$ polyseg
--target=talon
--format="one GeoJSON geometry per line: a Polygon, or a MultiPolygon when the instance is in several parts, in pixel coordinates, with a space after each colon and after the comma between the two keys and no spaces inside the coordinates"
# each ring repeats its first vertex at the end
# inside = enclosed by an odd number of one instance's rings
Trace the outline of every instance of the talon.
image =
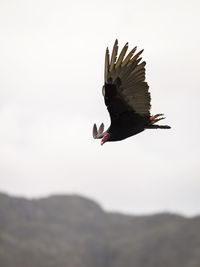
{"type": "Polygon", "coordinates": [[[157,122],[164,119],[166,118],[164,117],[159,118],[159,117],[165,115],[163,114],[155,114],[157,115],[152,115],[150,118],[149,126],[150,125],[152,125],[157,122]]]}

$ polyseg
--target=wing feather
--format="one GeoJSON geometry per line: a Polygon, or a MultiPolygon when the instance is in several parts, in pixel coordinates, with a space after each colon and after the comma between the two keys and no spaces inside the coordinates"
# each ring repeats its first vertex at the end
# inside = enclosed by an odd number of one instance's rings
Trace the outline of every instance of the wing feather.
{"type": "Polygon", "coordinates": [[[101,135],[103,133],[104,129],[104,124],[102,123],[99,128],[98,133],[98,135],[101,135]]]}
{"type": "Polygon", "coordinates": [[[121,74],[120,72],[119,76],[124,82],[126,82],[126,80],[133,71],[134,69],[138,64],[141,60],[143,58],[140,58],[138,59],[132,64],[128,66],[121,69],[121,74]]]}
{"type": "Polygon", "coordinates": [[[130,61],[129,60],[128,66],[132,65],[139,57],[142,53],[144,50],[139,51],[130,61]]]}
{"type": "Polygon", "coordinates": [[[111,62],[109,68],[110,73],[112,71],[115,64],[117,58],[118,46],[118,41],[117,38],[114,44],[111,58],[111,62]]]}
{"type": "Polygon", "coordinates": [[[123,60],[125,55],[128,48],[128,43],[126,43],[121,52],[116,63],[115,68],[117,69],[120,65],[121,67],[121,64],[123,60]]]}
{"type": "Polygon", "coordinates": [[[126,66],[135,52],[137,48],[138,47],[136,47],[132,49],[124,60],[121,66],[123,67],[126,66]]]}
{"type": "MultiPolygon", "coordinates": [[[[108,89],[107,98],[110,98],[109,101],[105,99],[106,106],[110,105],[108,109],[111,115],[112,111],[116,114],[117,110],[116,106],[120,103],[120,107],[119,112],[124,112],[125,109],[132,110],[140,115],[144,116],[150,116],[150,103],[151,99],[149,91],[149,87],[145,80],[145,68],[146,62],[139,62],[143,59],[139,56],[142,54],[143,50],[139,51],[135,56],[133,56],[136,51],[136,47],[131,50],[128,54],[124,60],[124,58],[128,48],[128,43],[126,43],[117,59],[118,46],[118,42],[116,39],[113,49],[110,64],[108,68],[109,61],[110,60],[106,59],[105,69],[107,74],[105,76],[105,91],[106,89],[106,84],[116,85],[108,88],[117,88],[115,89],[108,89]],[[121,106],[124,105],[124,108],[121,106]]],[[[106,97],[106,94],[103,96],[106,97]]]]}
{"type": "Polygon", "coordinates": [[[105,57],[105,66],[104,79],[105,83],[107,81],[109,68],[109,51],[107,47],[105,57]]]}
{"type": "Polygon", "coordinates": [[[101,139],[103,137],[104,133],[104,124],[102,123],[97,131],[97,126],[98,125],[94,124],[93,129],[93,138],[96,139],[101,139]]]}
{"type": "Polygon", "coordinates": [[[97,128],[96,124],[94,124],[93,129],[93,138],[96,139],[97,135],[98,131],[97,133],[97,128]]]}

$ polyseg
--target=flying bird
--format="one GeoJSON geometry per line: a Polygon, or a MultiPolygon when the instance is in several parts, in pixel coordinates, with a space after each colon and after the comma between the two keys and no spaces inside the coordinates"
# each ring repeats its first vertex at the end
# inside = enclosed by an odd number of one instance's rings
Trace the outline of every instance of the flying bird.
{"type": "Polygon", "coordinates": [[[164,118],[162,114],[151,115],[150,112],[151,105],[150,103],[151,99],[148,85],[145,79],[145,68],[146,62],[141,62],[142,58],[140,57],[143,51],[142,50],[135,54],[136,50],[136,47],[131,50],[125,58],[128,47],[128,43],[126,43],[118,57],[117,58],[118,48],[118,40],[116,40],[112,52],[111,59],[110,57],[108,48],[106,49],[105,60],[104,83],[102,90],[105,104],[110,115],[111,123],[109,128],[104,132],[104,124],[102,123],[99,128],[94,124],[93,129],[93,137],[96,139],[101,139],[101,145],[109,141],[119,141],[137,134],[147,129],[170,129],[171,127],[167,125],[157,125],[156,123],[164,118]]]}

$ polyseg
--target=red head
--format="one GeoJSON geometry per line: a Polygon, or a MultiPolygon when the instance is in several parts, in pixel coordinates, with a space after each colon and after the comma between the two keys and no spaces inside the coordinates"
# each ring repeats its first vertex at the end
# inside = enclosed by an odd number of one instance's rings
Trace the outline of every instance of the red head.
{"type": "Polygon", "coordinates": [[[108,134],[107,132],[103,137],[101,141],[101,145],[102,145],[109,140],[110,136],[109,132],[108,134]]]}

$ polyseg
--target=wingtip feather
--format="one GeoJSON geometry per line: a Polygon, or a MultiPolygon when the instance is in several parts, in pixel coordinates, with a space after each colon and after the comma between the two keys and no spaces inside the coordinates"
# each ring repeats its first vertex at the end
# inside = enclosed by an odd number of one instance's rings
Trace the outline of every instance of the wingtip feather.
{"type": "Polygon", "coordinates": [[[98,135],[101,135],[103,133],[104,129],[104,124],[102,122],[98,130],[98,135]]]}
{"type": "Polygon", "coordinates": [[[97,125],[95,123],[93,126],[93,136],[94,140],[96,137],[98,132],[97,131],[97,125]]]}

